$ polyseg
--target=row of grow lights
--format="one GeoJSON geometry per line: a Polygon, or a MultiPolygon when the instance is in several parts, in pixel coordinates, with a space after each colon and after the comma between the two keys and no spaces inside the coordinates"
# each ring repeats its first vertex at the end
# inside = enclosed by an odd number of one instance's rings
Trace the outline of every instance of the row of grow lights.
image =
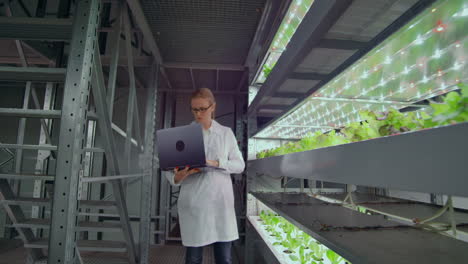
{"type": "Polygon", "coordinates": [[[254,82],[257,84],[261,84],[264,83],[269,73],[273,68],[290,41],[300,24],[310,8],[314,0],[293,0],[290,5],[286,14],[270,46],[266,55],[262,66],[260,67],[254,82]]]}
{"type": "Polygon", "coordinates": [[[360,110],[387,111],[391,108],[399,109],[411,106],[420,101],[440,95],[458,89],[456,84],[468,81],[468,16],[468,0],[455,0],[445,1],[441,0],[422,13],[346,70],[324,86],[291,111],[254,136],[264,138],[301,138],[310,132],[323,131],[341,127],[352,122],[360,121],[358,113],[360,110]]]}

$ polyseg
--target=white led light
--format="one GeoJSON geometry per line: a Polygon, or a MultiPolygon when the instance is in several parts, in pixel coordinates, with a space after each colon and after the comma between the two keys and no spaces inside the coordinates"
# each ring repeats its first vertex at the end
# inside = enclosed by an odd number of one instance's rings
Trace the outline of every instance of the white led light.
{"type": "Polygon", "coordinates": [[[387,56],[384,62],[386,64],[391,64],[392,60],[389,56],[387,56]]]}
{"type": "Polygon", "coordinates": [[[405,66],[403,73],[403,74],[407,75],[409,72],[409,70],[407,66],[405,66]]]}
{"type": "Polygon", "coordinates": [[[463,9],[463,10],[460,11],[454,14],[453,17],[461,17],[468,16],[468,7],[466,4],[463,9]]]}
{"type": "Polygon", "coordinates": [[[384,79],[382,78],[380,82],[379,81],[379,86],[385,86],[386,83],[384,79]]]}
{"type": "Polygon", "coordinates": [[[366,79],[368,76],[368,71],[364,71],[362,75],[361,74],[361,79],[366,79]]]}
{"type": "Polygon", "coordinates": [[[457,70],[461,69],[461,64],[460,64],[457,62],[455,62],[453,66],[454,71],[455,70],[457,70]]]}
{"type": "Polygon", "coordinates": [[[424,76],[422,80],[420,80],[424,83],[426,83],[430,80],[426,77],[428,76],[424,76]]]}
{"type": "Polygon", "coordinates": [[[415,45],[419,45],[423,43],[424,41],[422,37],[420,36],[422,35],[418,35],[418,36],[414,42],[415,45]]]}
{"type": "Polygon", "coordinates": [[[433,58],[437,59],[441,57],[442,53],[438,48],[437,50],[435,50],[433,57],[433,58]]]}

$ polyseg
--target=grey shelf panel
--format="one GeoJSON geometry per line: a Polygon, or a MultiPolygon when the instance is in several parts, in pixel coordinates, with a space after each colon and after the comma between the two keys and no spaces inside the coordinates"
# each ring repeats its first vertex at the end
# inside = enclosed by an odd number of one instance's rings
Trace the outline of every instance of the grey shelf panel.
{"type": "MultiPolygon", "coordinates": [[[[394,215],[409,219],[414,219],[416,218],[422,220],[431,217],[437,213],[442,207],[435,205],[418,202],[395,198],[369,194],[359,193],[352,193],[352,197],[355,204],[364,206],[371,209],[391,215],[394,215]]],[[[454,210],[454,219],[456,224],[468,224],[468,213],[460,210],[454,210]]],[[[322,196],[342,201],[346,198],[347,193],[340,193],[336,194],[322,194],[322,196]]],[[[445,223],[450,225],[450,220],[447,214],[445,214],[429,222],[445,223]]]]}
{"type": "MultiPolygon", "coordinates": [[[[377,195],[365,193],[361,193],[353,192],[352,194],[352,198],[355,204],[363,204],[386,203],[386,204],[393,203],[418,203],[418,202],[400,199],[398,198],[389,197],[377,195]]],[[[348,194],[349,193],[328,193],[324,194],[320,194],[320,195],[325,197],[342,201],[345,199],[348,194]]]]}
{"type": "Polygon", "coordinates": [[[250,161],[248,163],[248,173],[254,176],[254,173],[318,180],[339,183],[430,193],[437,193],[468,197],[468,178],[466,174],[468,167],[467,157],[468,151],[468,122],[454,125],[413,132],[342,145],[250,161]]]}
{"type": "Polygon", "coordinates": [[[23,17],[0,17],[0,39],[30,40],[65,41],[71,39],[72,25],[72,19],[39,18],[23,17]]]}
{"type": "Polygon", "coordinates": [[[381,264],[400,263],[424,263],[428,264],[435,263],[460,263],[460,261],[468,259],[468,243],[453,239],[449,237],[399,224],[385,219],[379,215],[365,215],[344,207],[323,202],[305,195],[302,200],[311,200],[304,205],[291,203],[291,199],[286,199],[282,204],[281,199],[289,194],[265,193],[253,193],[253,195],[267,206],[328,247],[353,263],[377,263],[381,264]],[[324,229],[324,224],[329,227],[324,229]]]}

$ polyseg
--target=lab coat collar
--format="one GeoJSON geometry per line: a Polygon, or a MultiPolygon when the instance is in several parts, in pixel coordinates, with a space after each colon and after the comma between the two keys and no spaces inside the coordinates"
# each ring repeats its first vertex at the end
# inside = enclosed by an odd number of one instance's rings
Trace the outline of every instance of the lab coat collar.
{"type": "MultiPolygon", "coordinates": [[[[210,128],[208,130],[213,133],[220,135],[222,135],[222,127],[217,121],[213,120],[212,119],[212,124],[210,128]]],[[[198,122],[194,121],[190,124],[194,124],[198,122]]]]}

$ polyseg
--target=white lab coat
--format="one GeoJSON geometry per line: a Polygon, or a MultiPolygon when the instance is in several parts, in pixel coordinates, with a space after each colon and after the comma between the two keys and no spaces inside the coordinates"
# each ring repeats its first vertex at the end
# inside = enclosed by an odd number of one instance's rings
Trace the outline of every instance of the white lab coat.
{"type": "Polygon", "coordinates": [[[213,120],[210,129],[203,132],[206,158],[210,160],[218,160],[221,168],[227,169],[224,171],[206,168],[200,173],[194,174],[189,176],[179,184],[174,184],[174,173],[167,173],[166,176],[172,185],[176,186],[181,185],[178,203],[178,210],[182,241],[184,246],[193,247],[198,247],[208,245],[217,242],[226,242],[235,240],[239,238],[235,211],[234,206],[234,197],[232,183],[230,174],[235,173],[241,173],[245,167],[245,163],[237,144],[237,141],[231,129],[221,125],[213,120]]]}

